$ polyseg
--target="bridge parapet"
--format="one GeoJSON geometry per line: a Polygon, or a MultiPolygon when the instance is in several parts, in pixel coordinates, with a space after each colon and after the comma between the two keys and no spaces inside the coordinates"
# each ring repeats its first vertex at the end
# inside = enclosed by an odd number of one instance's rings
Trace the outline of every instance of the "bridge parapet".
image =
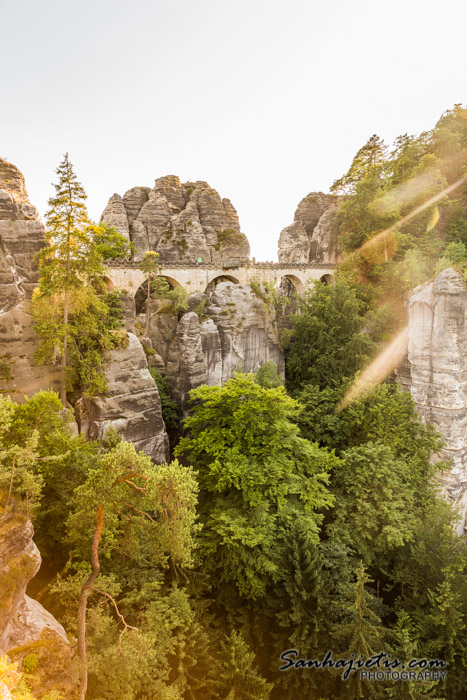
{"type": "MultiPolygon", "coordinates": [[[[222,269],[229,270],[246,268],[269,269],[333,269],[337,268],[337,263],[322,263],[318,262],[306,263],[283,263],[271,261],[257,262],[250,259],[238,265],[230,265],[222,263],[217,264],[209,262],[184,262],[181,264],[178,262],[159,262],[160,269],[186,269],[184,268],[194,269],[198,268],[203,269],[211,269],[215,270],[222,269]]],[[[108,268],[118,268],[139,269],[139,263],[132,260],[127,261],[121,260],[111,260],[108,264],[108,268]]]]}
{"type": "MultiPolygon", "coordinates": [[[[333,276],[336,265],[320,263],[293,263],[287,264],[271,262],[259,263],[248,261],[248,263],[235,267],[231,266],[216,265],[211,263],[160,263],[160,275],[165,276],[173,286],[183,286],[190,292],[203,292],[218,279],[226,279],[238,284],[249,284],[255,281],[276,286],[280,284],[283,278],[288,279],[294,286],[297,292],[302,293],[309,281],[322,279],[328,282],[333,276]]],[[[145,281],[145,274],[140,270],[137,262],[132,261],[109,263],[107,275],[115,288],[126,290],[133,296],[145,281]]]]}

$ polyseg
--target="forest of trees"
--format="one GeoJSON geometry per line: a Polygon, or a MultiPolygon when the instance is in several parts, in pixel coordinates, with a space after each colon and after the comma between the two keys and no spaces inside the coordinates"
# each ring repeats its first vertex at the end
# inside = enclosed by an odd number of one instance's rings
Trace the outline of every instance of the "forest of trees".
{"type": "MultiPolygon", "coordinates": [[[[73,218],[60,221],[63,190],[58,187],[47,219],[51,246],[41,253],[41,280],[33,302],[38,334],[42,340],[41,362],[58,353],[63,360],[62,395],[42,391],[20,405],[5,396],[0,398],[0,480],[3,513],[12,508],[27,511],[34,523],[35,538],[44,562],[35,590],[45,586],[40,599],[78,640],[75,674],[83,697],[93,700],[257,700],[379,698],[461,700],[467,686],[467,547],[455,533],[456,511],[438,494],[437,477],[450,466],[440,459],[441,438],[417,416],[412,399],[393,381],[383,382],[341,410],[340,403],[354,379],[404,321],[403,297],[415,286],[451,264],[464,271],[467,259],[467,189],[464,182],[467,147],[467,111],[458,106],[444,115],[433,130],[418,137],[401,136],[390,151],[376,135],[358,152],[348,172],[333,185],[334,192],[346,194],[340,210],[341,247],[348,253],[332,285],[317,283],[306,291],[283,334],[286,365],[285,385],[270,363],[254,374],[238,373],[223,386],[201,386],[191,392],[191,412],[180,429],[170,464],[156,465],[111,429],[100,444],[69,433],[70,402],[78,392],[92,395],[106,390],[99,370],[103,351],[120,343],[118,295],[109,295],[101,283],[106,258],[131,254],[114,231],[91,225],[81,205],[85,195],[75,185],[73,218]],[[291,668],[281,671],[285,651],[290,659],[323,659],[330,649],[334,659],[387,654],[405,663],[412,659],[439,659],[447,664],[445,679],[436,682],[367,680],[352,672],[344,681],[342,669],[291,668]],[[459,187],[402,225],[400,219],[458,180],[459,187]]],[[[157,376],[172,417],[176,413],[167,382],[157,376]]],[[[67,157],[59,171],[60,183],[74,177],[67,157]]],[[[146,260],[148,296],[156,259],[146,260]]],[[[18,697],[28,698],[27,676],[18,697]]]]}

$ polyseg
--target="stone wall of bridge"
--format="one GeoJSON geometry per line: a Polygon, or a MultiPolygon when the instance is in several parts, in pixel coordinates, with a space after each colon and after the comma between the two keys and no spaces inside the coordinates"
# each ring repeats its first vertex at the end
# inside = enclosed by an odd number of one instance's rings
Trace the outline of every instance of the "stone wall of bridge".
{"type": "MultiPolygon", "coordinates": [[[[311,265],[293,264],[283,265],[275,263],[254,263],[256,264],[233,267],[211,267],[207,265],[197,264],[181,266],[161,265],[160,275],[165,277],[174,286],[184,286],[189,293],[200,292],[205,292],[210,283],[219,278],[228,279],[235,283],[248,284],[254,280],[276,286],[285,278],[290,280],[298,293],[302,293],[305,287],[310,281],[322,279],[328,281],[333,278],[336,266],[328,264],[317,264],[311,265]]],[[[122,265],[108,266],[108,277],[114,288],[128,291],[131,296],[135,296],[138,289],[145,280],[145,274],[135,265],[122,265]]]]}

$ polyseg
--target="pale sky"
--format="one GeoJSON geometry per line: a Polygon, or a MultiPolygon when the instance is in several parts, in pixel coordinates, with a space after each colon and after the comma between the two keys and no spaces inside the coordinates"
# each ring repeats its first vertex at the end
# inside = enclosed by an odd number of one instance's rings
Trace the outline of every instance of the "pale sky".
{"type": "Polygon", "coordinates": [[[0,95],[0,155],[22,169],[32,203],[44,214],[56,177],[54,171],[66,150],[88,195],[89,214],[97,221],[110,196],[138,185],[153,186],[155,178],[173,173],[183,180],[205,180],[223,196],[232,200],[257,260],[276,260],[278,235],[283,227],[292,222],[297,203],[310,191],[327,191],[334,180],[346,171],[355,153],[374,132],[390,142],[400,133],[415,133],[432,128],[441,114],[456,103],[467,103],[467,60],[465,34],[467,7],[465,0],[388,0],[335,0],[329,3],[301,0],[0,0],[0,28],[2,65],[0,95]]]}

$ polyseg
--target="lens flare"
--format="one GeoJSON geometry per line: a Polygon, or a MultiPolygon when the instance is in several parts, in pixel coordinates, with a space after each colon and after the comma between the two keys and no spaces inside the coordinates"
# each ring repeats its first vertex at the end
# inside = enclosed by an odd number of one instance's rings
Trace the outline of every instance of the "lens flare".
{"type": "Polygon", "coordinates": [[[433,229],[436,225],[440,218],[440,214],[438,206],[437,205],[434,209],[427,226],[427,231],[429,231],[433,229]]]}
{"type": "Polygon", "coordinates": [[[406,326],[379,355],[367,368],[363,370],[340,403],[337,408],[339,411],[344,409],[361,396],[369,392],[379,383],[385,380],[389,375],[400,363],[403,359],[407,351],[408,343],[408,329],[406,326]]]}
{"type": "Polygon", "coordinates": [[[390,227],[378,233],[372,238],[364,243],[361,247],[354,252],[363,254],[364,247],[369,245],[370,241],[374,246],[378,245],[380,240],[387,238],[388,234],[397,230],[397,229],[428,208],[436,204],[444,197],[449,194],[467,181],[467,176],[464,176],[434,196],[429,199],[424,203],[402,218],[390,227]]]}
{"type": "Polygon", "coordinates": [[[397,251],[398,245],[397,237],[393,230],[385,230],[374,236],[362,245],[359,252],[368,262],[375,264],[380,264],[390,261],[397,251]]]}
{"type": "Polygon", "coordinates": [[[383,216],[391,213],[394,209],[408,205],[415,199],[428,192],[440,184],[440,172],[430,171],[414,177],[404,183],[395,187],[390,191],[379,197],[370,205],[370,209],[378,216],[383,216]]]}

